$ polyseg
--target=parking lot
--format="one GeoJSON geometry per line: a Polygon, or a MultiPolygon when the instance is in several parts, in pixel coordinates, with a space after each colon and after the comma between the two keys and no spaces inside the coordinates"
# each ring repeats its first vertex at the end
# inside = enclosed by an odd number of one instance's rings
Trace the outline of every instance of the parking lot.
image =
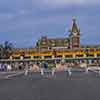
{"type": "Polygon", "coordinates": [[[41,72],[34,72],[36,73],[29,72],[28,75],[24,75],[24,71],[16,72],[0,73],[1,76],[2,74],[2,78],[0,80],[0,99],[3,100],[99,100],[100,96],[100,77],[98,73],[92,72],[90,71],[87,73],[83,71],[80,71],[75,69],[74,71],[73,69],[71,76],[69,76],[68,72],[61,71],[57,72],[56,71],[53,77],[51,73],[52,72],[45,72],[43,76],[39,73],[41,72]],[[7,77],[4,77],[5,76],[7,77]]]}

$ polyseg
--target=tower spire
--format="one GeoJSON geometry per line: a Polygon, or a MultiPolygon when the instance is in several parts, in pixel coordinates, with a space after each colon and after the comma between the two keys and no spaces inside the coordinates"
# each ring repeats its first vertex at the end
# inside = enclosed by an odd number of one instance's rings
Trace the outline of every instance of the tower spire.
{"type": "Polygon", "coordinates": [[[77,33],[79,36],[80,32],[80,31],[78,27],[76,22],[76,18],[74,16],[72,20],[73,21],[71,31],[71,33],[77,33]]]}
{"type": "Polygon", "coordinates": [[[79,48],[80,46],[80,31],[78,27],[76,22],[76,18],[74,17],[73,16],[72,22],[72,26],[70,32],[70,36],[69,34],[70,38],[70,48],[74,49],[75,48],[79,48]]]}

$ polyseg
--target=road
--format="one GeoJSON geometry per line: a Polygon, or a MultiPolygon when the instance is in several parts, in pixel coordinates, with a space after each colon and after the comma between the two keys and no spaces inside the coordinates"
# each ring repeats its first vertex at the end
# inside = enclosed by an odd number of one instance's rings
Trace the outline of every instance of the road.
{"type": "Polygon", "coordinates": [[[26,77],[23,72],[16,72],[14,73],[9,73],[5,75],[4,73],[4,78],[2,74],[3,79],[2,77],[0,80],[0,100],[100,100],[100,77],[98,74],[91,72],[87,73],[89,74],[82,72],[73,72],[71,76],[69,78],[68,73],[64,72],[58,72],[53,76],[52,77],[50,73],[43,75],[45,76],[41,76],[40,73],[29,73],[26,77]],[[10,77],[7,77],[8,76],[10,77]]]}

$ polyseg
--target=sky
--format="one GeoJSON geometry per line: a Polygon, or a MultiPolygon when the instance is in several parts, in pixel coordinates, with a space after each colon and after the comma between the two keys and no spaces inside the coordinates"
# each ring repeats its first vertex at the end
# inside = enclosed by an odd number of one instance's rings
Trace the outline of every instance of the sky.
{"type": "Polygon", "coordinates": [[[81,33],[81,44],[90,44],[94,45],[96,44],[100,44],[100,0],[0,0],[0,43],[3,43],[4,41],[8,41],[12,42],[15,46],[15,47],[22,48],[34,47],[37,40],[40,39],[41,36],[47,36],[51,38],[58,37],[67,37],[69,34],[68,30],[70,29],[72,24],[72,20],[73,16],[76,17],[78,26],[79,26],[81,33]]]}

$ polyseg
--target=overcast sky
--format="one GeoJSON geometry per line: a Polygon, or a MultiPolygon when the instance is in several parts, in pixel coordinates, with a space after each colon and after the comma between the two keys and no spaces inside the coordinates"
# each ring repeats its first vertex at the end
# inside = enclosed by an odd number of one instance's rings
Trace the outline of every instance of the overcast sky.
{"type": "Polygon", "coordinates": [[[0,41],[1,43],[7,40],[13,42],[16,47],[32,47],[36,44],[35,43],[40,37],[45,35],[51,38],[52,37],[67,37],[69,33],[68,32],[72,24],[72,17],[75,16],[77,20],[78,25],[81,31],[81,44],[100,44],[100,0],[0,0],[0,41]]]}

